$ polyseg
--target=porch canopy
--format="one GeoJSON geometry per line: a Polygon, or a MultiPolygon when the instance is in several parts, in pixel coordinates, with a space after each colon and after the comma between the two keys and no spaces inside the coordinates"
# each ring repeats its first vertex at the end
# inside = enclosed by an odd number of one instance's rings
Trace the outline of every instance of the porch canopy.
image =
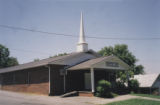
{"type": "Polygon", "coordinates": [[[91,59],[87,61],[80,63],[67,69],[68,71],[83,70],[90,70],[91,74],[91,84],[92,92],[96,91],[93,89],[95,89],[94,86],[94,70],[105,70],[118,71],[129,70],[129,68],[130,68],[128,64],[127,64],[117,57],[112,55],[112,56],[101,57],[93,59],[91,59]]]}
{"type": "Polygon", "coordinates": [[[129,65],[124,62],[117,57],[112,55],[113,56],[99,57],[100,58],[91,59],[87,61],[83,62],[69,68],[68,70],[84,70],[93,68],[96,69],[101,69],[116,70],[128,70],[130,68],[129,65]]]}

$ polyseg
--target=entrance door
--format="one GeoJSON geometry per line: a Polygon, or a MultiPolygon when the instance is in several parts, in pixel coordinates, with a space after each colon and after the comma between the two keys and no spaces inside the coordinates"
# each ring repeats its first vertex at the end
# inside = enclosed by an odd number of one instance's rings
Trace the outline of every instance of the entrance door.
{"type": "Polygon", "coordinates": [[[84,80],[85,85],[85,89],[88,90],[92,89],[91,88],[91,74],[90,73],[86,73],[84,74],[84,78],[85,82],[84,80]]]}

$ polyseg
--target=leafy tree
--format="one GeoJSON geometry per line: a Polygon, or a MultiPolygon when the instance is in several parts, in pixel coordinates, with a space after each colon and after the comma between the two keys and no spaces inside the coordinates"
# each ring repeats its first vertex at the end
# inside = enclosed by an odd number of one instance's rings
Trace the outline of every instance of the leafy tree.
{"type": "Polygon", "coordinates": [[[142,65],[138,65],[138,67],[135,63],[139,60],[128,50],[128,46],[124,44],[118,44],[113,47],[111,46],[102,48],[98,53],[102,55],[103,56],[105,56],[114,55],[118,57],[126,63],[131,67],[133,72],[135,73],[133,74],[143,74],[144,72],[144,67],[142,65]]]}
{"type": "Polygon", "coordinates": [[[120,79],[119,82],[123,83],[123,84],[129,81],[128,80],[127,78],[129,77],[130,78],[134,76],[134,73],[130,70],[131,71],[118,72],[116,77],[120,79]],[[128,74],[128,75],[127,76],[127,74],[128,74]]]}
{"type": "Polygon", "coordinates": [[[41,59],[37,58],[33,60],[35,62],[40,60],[41,59]]]}
{"type": "Polygon", "coordinates": [[[56,56],[63,56],[68,54],[66,53],[62,53],[55,55],[56,56]]]}
{"type": "Polygon", "coordinates": [[[145,72],[144,71],[144,67],[141,65],[137,65],[134,70],[134,73],[135,75],[140,74],[144,74],[145,72]]]}
{"type": "Polygon", "coordinates": [[[56,55],[58,56],[63,56],[68,54],[66,53],[62,53],[60,54],[56,55]]]}
{"type": "Polygon", "coordinates": [[[14,66],[19,64],[17,60],[17,58],[13,57],[8,57],[7,63],[7,67],[14,66]]]}
{"type": "Polygon", "coordinates": [[[48,58],[54,57],[63,56],[68,54],[66,53],[62,53],[52,56],[51,56],[48,58]]]}
{"type": "Polygon", "coordinates": [[[136,65],[136,63],[138,60],[129,50],[127,45],[123,44],[118,44],[113,47],[111,46],[102,48],[98,53],[102,55],[103,56],[105,56],[114,55],[118,57],[126,63],[131,67],[131,69],[128,73],[128,75],[126,75],[127,73],[126,71],[118,73],[117,76],[119,79],[120,77],[121,82],[124,82],[122,83],[126,82],[128,77],[126,76],[133,77],[133,75],[138,74],[144,74],[144,67],[141,65],[136,65]]]}
{"type": "Polygon", "coordinates": [[[8,56],[10,55],[9,49],[5,47],[5,46],[0,44],[0,68],[8,67],[18,65],[18,62],[16,58],[8,56]]]}
{"type": "Polygon", "coordinates": [[[137,92],[138,88],[139,88],[139,84],[138,80],[134,79],[131,79],[129,82],[128,87],[129,87],[131,91],[137,92]]]}
{"type": "Polygon", "coordinates": [[[128,46],[124,44],[119,45],[118,43],[117,46],[116,44],[113,48],[112,46],[102,48],[99,52],[99,54],[101,54],[103,56],[115,55],[121,59],[126,63],[131,66],[134,66],[137,60],[135,56],[130,52],[129,53],[128,46]]]}

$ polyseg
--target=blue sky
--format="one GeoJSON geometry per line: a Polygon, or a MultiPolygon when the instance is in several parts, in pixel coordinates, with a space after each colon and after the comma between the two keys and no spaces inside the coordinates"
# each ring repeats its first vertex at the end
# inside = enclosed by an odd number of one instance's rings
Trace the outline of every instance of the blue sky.
{"type": "MultiPolygon", "coordinates": [[[[77,36],[79,35],[80,11],[82,11],[84,16],[85,34],[89,36],[104,37],[142,38],[160,37],[160,0],[92,0],[74,0],[76,1],[68,0],[32,0],[0,0],[0,25],[7,25],[19,27],[25,27],[31,29],[39,30],[58,33],[71,34],[77,36]]],[[[3,44],[9,48],[11,52],[11,56],[17,57],[20,63],[25,63],[31,61],[36,58],[46,58],[52,55],[65,52],[69,53],[76,51],[76,45],[78,41],[78,38],[74,38],[61,36],[53,36],[45,34],[10,29],[0,28],[0,43],[3,44]]],[[[116,44],[127,44],[130,50],[139,60],[137,64],[143,64],[147,73],[159,73],[160,55],[160,40],[112,40],[92,39],[86,38],[90,49],[97,51],[106,46],[113,46],[116,44]]]]}

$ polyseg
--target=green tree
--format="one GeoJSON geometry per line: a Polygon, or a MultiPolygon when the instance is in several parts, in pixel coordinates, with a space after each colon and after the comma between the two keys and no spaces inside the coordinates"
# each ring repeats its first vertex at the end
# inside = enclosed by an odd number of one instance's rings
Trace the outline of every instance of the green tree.
{"type": "Polygon", "coordinates": [[[138,80],[134,79],[131,79],[129,82],[128,87],[129,87],[131,91],[137,92],[139,87],[139,83],[138,80]]]}
{"type": "MultiPolygon", "coordinates": [[[[136,65],[136,63],[138,60],[129,50],[127,45],[123,44],[118,44],[113,47],[111,46],[102,48],[98,53],[102,55],[103,56],[105,56],[114,55],[118,57],[126,63],[131,67],[131,70],[129,71],[129,75],[127,76],[131,77],[136,74],[144,74],[144,67],[141,65],[136,65]]],[[[122,82],[126,82],[127,78],[126,72],[120,72],[117,77],[121,79],[122,82]]]]}
{"type": "Polygon", "coordinates": [[[5,47],[5,46],[0,44],[0,68],[8,67],[18,65],[18,62],[16,58],[8,56],[10,55],[9,49],[5,47]]]}
{"type": "Polygon", "coordinates": [[[62,53],[52,56],[49,57],[49,58],[61,56],[67,55],[67,53],[62,53]]]}
{"type": "Polygon", "coordinates": [[[137,65],[134,70],[134,73],[135,75],[140,74],[144,74],[145,72],[144,71],[144,67],[141,65],[137,65]]]}
{"type": "Polygon", "coordinates": [[[119,45],[118,43],[117,46],[116,44],[113,48],[112,46],[102,48],[99,52],[99,54],[101,54],[103,56],[115,55],[121,59],[126,63],[131,66],[134,66],[137,60],[135,56],[130,52],[129,53],[128,46],[124,44],[119,45]]]}
{"type": "Polygon", "coordinates": [[[38,58],[37,58],[33,60],[34,62],[39,61],[41,60],[38,58]]]}

